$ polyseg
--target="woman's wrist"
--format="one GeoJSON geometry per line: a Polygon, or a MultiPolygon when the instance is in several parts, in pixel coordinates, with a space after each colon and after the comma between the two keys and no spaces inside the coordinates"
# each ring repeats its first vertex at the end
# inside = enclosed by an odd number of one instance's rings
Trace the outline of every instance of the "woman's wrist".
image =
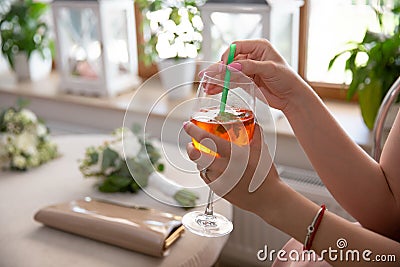
{"type": "Polygon", "coordinates": [[[294,116],[299,116],[303,112],[309,109],[304,109],[305,106],[310,106],[312,101],[316,99],[320,101],[318,96],[315,92],[305,81],[299,77],[293,84],[293,88],[291,89],[291,93],[287,100],[287,105],[282,111],[288,119],[294,116]]]}
{"type": "Polygon", "coordinates": [[[278,180],[270,185],[267,191],[265,193],[265,201],[264,205],[261,205],[253,212],[269,224],[290,235],[301,242],[303,242],[307,231],[306,230],[312,219],[318,211],[320,207],[294,190],[281,180],[278,180]]]}
{"type": "Polygon", "coordinates": [[[260,193],[264,196],[261,202],[254,206],[253,212],[260,217],[265,221],[270,224],[274,221],[274,218],[279,217],[281,211],[282,205],[285,201],[287,190],[288,185],[283,182],[283,181],[279,179],[272,180],[274,181],[269,181],[266,187],[260,193]]]}

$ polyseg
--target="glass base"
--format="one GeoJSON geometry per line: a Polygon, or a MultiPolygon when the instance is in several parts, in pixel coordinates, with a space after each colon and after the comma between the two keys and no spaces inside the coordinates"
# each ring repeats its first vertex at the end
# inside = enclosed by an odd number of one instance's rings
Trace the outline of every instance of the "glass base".
{"type": "Polygon", "coordinates": [[[229,234],[233,229],[233,223],[223,216],[215,212],[213,215],[207,215],[200,211],[196,211],[185,214],[182,219],[182,222],[186,229],[193,233],[201,236],[210,237],[218,237],[223,236],[229,234]]]}

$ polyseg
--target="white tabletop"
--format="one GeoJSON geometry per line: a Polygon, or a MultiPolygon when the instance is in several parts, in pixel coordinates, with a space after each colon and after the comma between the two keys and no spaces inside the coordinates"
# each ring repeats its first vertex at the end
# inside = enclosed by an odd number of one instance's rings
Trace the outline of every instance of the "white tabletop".
{"type": "MultiPolygon", "coordinates": [[[[44,206],[78,199],[89,196],[155,208],[181,215],[185,214],[185,210],[163,204],[151,198],[142,191],[136,194],[122,193],[107,194],[99,192],[95,186],[95,179],[83,178],[78,169],[78,159],[82,158],[86,146],[101,144],[106,136],[92,135],[78,135],[74,136],[61,136],[54,139],[58,145],[61,157],[38,168],[25,172],[0,172],[0,266],[14,267],[79,266],[91,267],[114,266],[210,266],[215,263],[228,237],[212,238],[199,237],[187,231],[170,249],[170,254],[162,258],[148,256],[43,226],[33,220],[34,213],[44,206]]],[[[167,164],[166,177],[179,177],[179,182],[187,183],[195,178],[197,183],[203,183],[197,175],[184,173],[167,164]]],[[[232,215],[232,206],[224,200],[218,200],[215,204],[215,210],[231,219],[232,215]]],[[[180,151],[169,145],[168,150],[171,155],[180,151]]],[[[203,202],[206,197],[206,191],[201,196],[203,202]]],[[[199,206],[200,211],[205,208],[199,206]]]]}

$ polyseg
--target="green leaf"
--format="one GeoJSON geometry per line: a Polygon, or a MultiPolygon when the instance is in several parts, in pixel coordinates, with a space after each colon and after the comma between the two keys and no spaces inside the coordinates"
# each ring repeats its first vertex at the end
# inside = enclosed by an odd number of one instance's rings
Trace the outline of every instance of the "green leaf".
{"type": "Polygon", "coordinates": [[[53,61],[55,59],[57,55],[56,52],[56,48],[54,40],[50,40],[49,44],[49,48],[51,52],[52,57],[53,61]]]}
{"type": "Polygon", "coordinates": [[[363,39],[361,43],[364,44],[374,42],[378,42],[382,40],[383,36],[383,34],[381,33],[372,32],[367,30],[363,39]]]}
{"type": "Polygon", "coordinates": [[[99,189],[101,192],[105,192],[110,193],[117,192],[119,191],[119,187],[113,184],[110,180],[106,179],[103,183],[99,185],[99,189]]]}
{"type": "Polygon", "coordinates": [[[134,181],[132,181],[130,185],[130,191],[134,193],[138,192],[140,190],[140,186],[134,181]]]}
{"type": "Polygon", "coordinates": [[[198,198],[197,194],[191,191],[186,189],[181,189],[183,190],[179,190],[174,196],[174,198],[183,208],[188,209],[192,208],[196,206],[196,201],[198,198]]]}
{"type": "Polygon", "coordinates": [[[373,9],[375,13],[379,23],[379,24],[382,29],[383,23],[383,16],[382,12],[378,9],[374,7],[373,8],[373,9]]]}
{"type": "Polygon", "coordinates": [[[159,153],[158,149],[157,149],[151,144],[147,142],[146,142],[144,147],[145,151],[141,151],[142,153],[147,154],[148,158],[149,159],[151,164],[156,164],[156,162],[158,162],[161,157],[160,153],[159,153]]]}
{"type": "Polygon", "coordinates": [[[6,109],[5,109],[1,111],[0,114],[0,132],[2,132],[6,131],[6,125],[4,123],[4,116],[6,112],[6,109]]]}
{"type": "Polygon", "coordinates": [[[131,126],[131,130],[134,134],[138,135],[142,129],[141,125],[137,123],[135,123],[131,126]]]}
{"type": "Polygon", "coordinates": [[[225,112],[221,112],[214,118],[218,121],[223,122],[227,122],[235,120],[237,120],[237,116],[231,113],[224,111],[225,112]]]}
{"type": "Polygon", "coordinates": [[[180,10],[177,8],[173,8],[171,13],[170,15],[170,19],[175,22],[176,25],[180,24],[181,20],[181,17],[178,12],[180,10]]]}
{"type": "Polygon", "coordinates": [[[346,98],[348,101],[352,98],[359,88],[363,88],[361,87],[364,86],[364,83],[367,78],[370,71],[369,71],[367,67],[361,67],[356,71],[353,70],[353,76],[351,84],[349,86],[347,93],[346,98]]]}
{"type": "Polygon", "coordinates": [[[36,20],[40,18],[47,10],[48,8],[48,4],[44,3],[36,2],[34,3],[32,3],[32,4],[28,10],[28,16],[36,20]]]}
{"type": "Polygon", "coordinates": [[[382,43],[382,53],[384,58],[382,59],[385,61],[389,61],[389,58],[396,54],[396,53],[399,48],[398,43],[397,43],[392,39],[388,39],[382,43]]]}
{"type": "Polygon", "coordinates": [[[381,61],[382,57],[382,43],[376,43],[369,51],[369,64],[373,64],[377,62],[381,61]]]}
{"type": "Polygon", "coordinates": [[[149,11],[153,12],[158,10],[162,9],[162,1],[158,0],[156,0],[152,2],[148,7],[149,11]]]}
{"type": "Polygon", "coordinates": [[[119,157],[118,153],[117,153],[109,148],[108,147],[104,149],[103,154],[102,164],[101,167],[102,171],[104,171],[110,167],[115,167],[115,163],[116,161],[119,157]]]}
{"type": "Polygon", "coordinates": [[[369,129],[373,129],[374,124],[377,113],[379,109],[382,98],[382,82],[378,79],[374,79],[371,76],[371,81],[369,84],[365,84],[363,88],[358,92],[359,98],[359,102],[361,110],[362,115],[365,123],[369,129]]]}
{"type": "Polygon", "coordinates": [[[345,66],[345,70],[349,70],[353,73],[356,68],[356,66],[355,62],[358,52],[353,50],[352,52],[351,50],[351,53],[349,57],[346,61],[345,66]]]}
{"type": "Polygon", "coordinates": [[[114,185],[119,188],[122,188],[128,186],[132,181],[132,179],[127,177],[117,175],[113,174],[108,177],[108,180],[114,185]]]}
{"type": "Polygon", "coordinates": [[[343,51],[335,55],[330,61],[328,66],[328,70],[330,70],[332,67],[335,61],[341,56],[345,53],[349,52],[346,50],[347,51],[343,51]]]}
{"type": "Polygon", "coordinates": [[[398,5],[392,9],[392,12],[395,14],[399,14],[400,12],[400,6],[398,5]]]}
{"type": "Polygon", "coordinates": [[[89,164],[92,165],[97,163],[98,162],[99,154],[97,152],[93,151],[94,152],[88,153],[88,155],[90,160],[89,164]]]}
{"type": "Polygon", "coordinates": [[[353,82],[349,85],[346,95],[346,100],[349,101],[351,100],[357,91],[358,88],[358,84],[353,82]]]}
{"type": "Polygon", "coordinates": [[[157,170],[158,172],[162,172],[166,169],[165,168],[164,164],[158,164],[157,166],[157,170]]]}
{"type": "Polygon", "coordinates": [[[147,186],[148,180],[149,175],[154,171],[152,164],[147,160],[143,159],[143,160],[139,162],[134,159],[129,159],[127,162],[133,178],[137,184],[141,187],[143,187],[147,186]]]}
{"type": "Polygon", "coordinates": [[[121,160],[118,167],[117,168],[117,172],[116,170],[113,174],[120,176],[126,177],[132,180],[132,177],[128,167],[125,161],[123,160],[121,160]]]}

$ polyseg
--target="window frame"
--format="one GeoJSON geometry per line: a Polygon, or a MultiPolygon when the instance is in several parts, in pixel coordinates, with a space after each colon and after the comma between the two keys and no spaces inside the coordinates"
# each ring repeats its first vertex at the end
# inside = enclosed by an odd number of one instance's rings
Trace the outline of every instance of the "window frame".
{"type": "MultiPolygon", "coordinates": [[[[321,98],[326,99],[345,100],[347,91],[348,85],[344,84],[339,84],[319,82],[314,82],[308,81],[306,77],[307,51],[308,30],[309,20],[309,0],[304,0],[304,5],[300,9],[299,38],[299,43],[298,73],[316,92],[321,98]]],[[[135,8],[136,30],[138,46],[138,57],[140,58],[143,51],[142,46],[144,42],[142,32],[140,26],[142,22],[142,15],[135,1],[135,8]]],[[[144,65],[140,59],[139,61],[139,76],[145,79],[148,78],[157,72],[157,67],[155,63],[149,66],[144,65]]],[[[351,101],[356,101],[358,97],[354,96],[351,101]]]]}
{"type": "MultiPolygon", "coordinates": [[[[322,99],[346,100],[348,85],[344,84],[329,83],[321,82],[316,82],[308,81],[306,77],[307,65],[307,45],[308,37],[309,15],[309,0],[304,0],[304,5],[300,8],[299,39],[299,51],[298,72],[301,77],[311,86],[322,99]]],[[[350,101],[357,101],[357,96],[354,96],[350,101]]]]}

